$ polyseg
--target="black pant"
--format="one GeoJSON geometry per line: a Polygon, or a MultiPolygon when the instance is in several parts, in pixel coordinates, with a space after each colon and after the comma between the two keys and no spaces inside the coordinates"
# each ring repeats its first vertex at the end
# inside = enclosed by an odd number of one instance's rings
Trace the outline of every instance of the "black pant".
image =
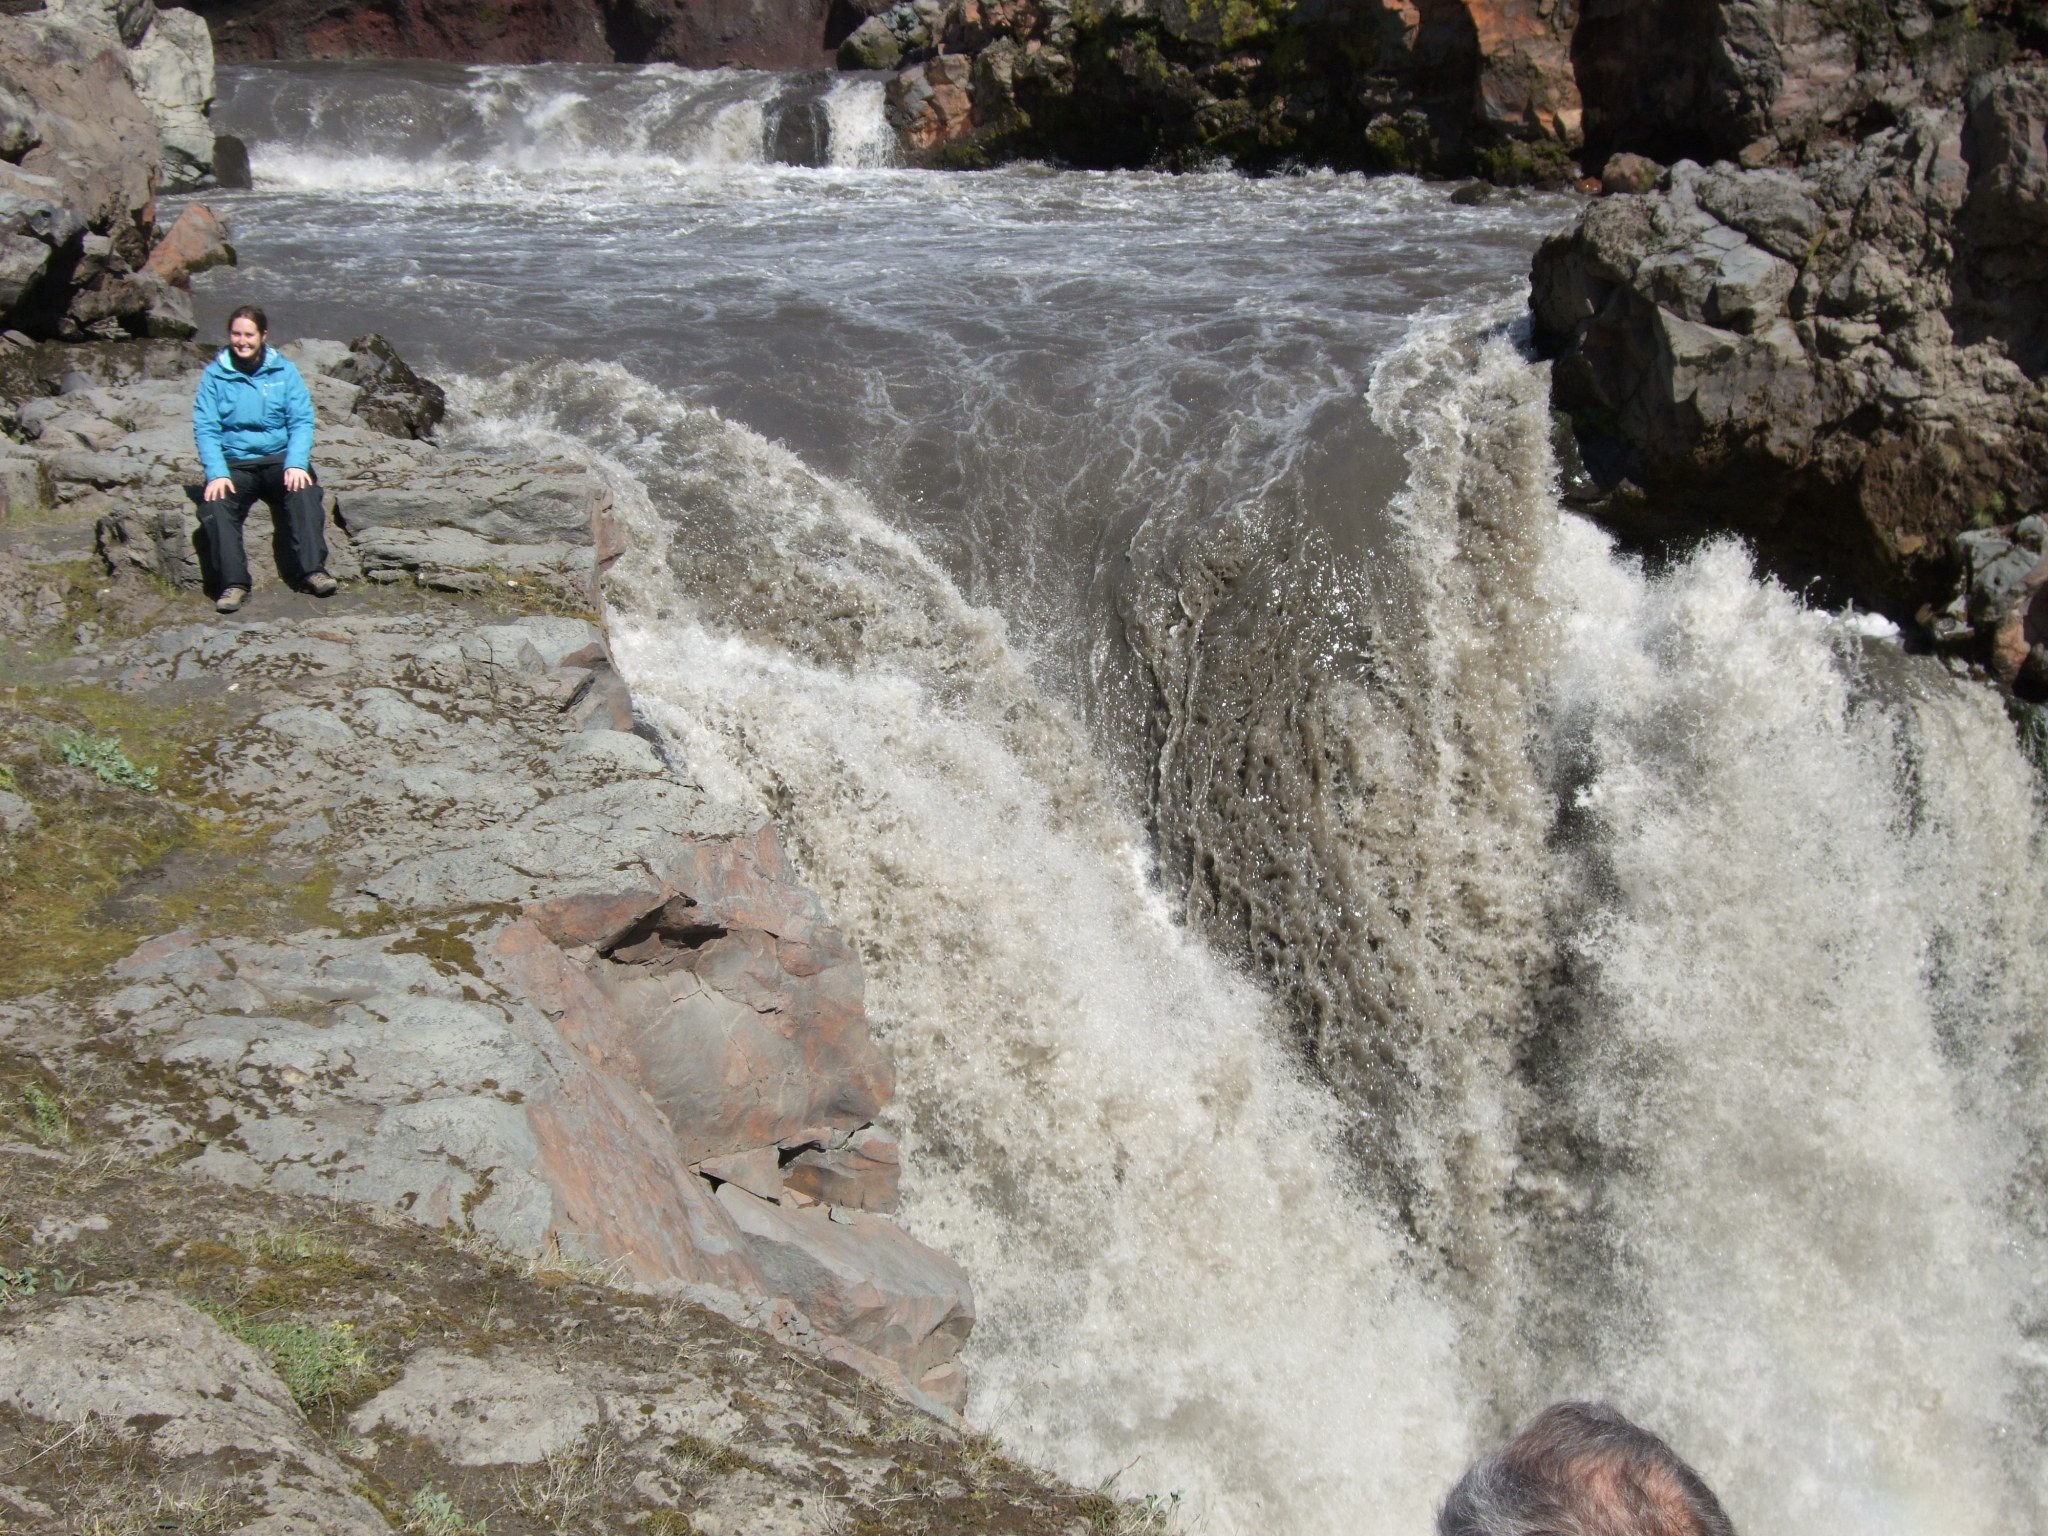
{"type": "Polygon", "coordinates": [[[245,553],[243,526],[249,511],[259,499],[270,509],[277,532],[280,575],[295,586],[327,565],[322,499],[316,482],[299,491],[286,491],[283,464],[230,465],[234,489],[230,495],[218,501],[200,501],[202,552],[211,568],[216,593],[229,587],[249,588],[252,584],[245,553]]]}

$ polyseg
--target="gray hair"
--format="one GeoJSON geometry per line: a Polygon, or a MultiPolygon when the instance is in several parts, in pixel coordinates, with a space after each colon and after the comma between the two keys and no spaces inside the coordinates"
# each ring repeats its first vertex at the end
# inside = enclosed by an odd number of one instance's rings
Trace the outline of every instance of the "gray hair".
{"type": "Polygon", "coordinates": [[[1438,1516],[1438,1536],[1734,1536],[1733,1527],[1712,1491],[1663,1441],[1604,1404],[1569,1402],[1548,1406],[1500,1451],[1470,1467],[1451,1492],[1438,1516]]]}

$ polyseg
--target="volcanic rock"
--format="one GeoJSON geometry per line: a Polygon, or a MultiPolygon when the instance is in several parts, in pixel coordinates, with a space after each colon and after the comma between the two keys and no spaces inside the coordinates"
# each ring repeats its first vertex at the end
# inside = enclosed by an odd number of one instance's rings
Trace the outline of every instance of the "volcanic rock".
{"type": "Polygon", "coordinates": [[[1553,398],[1574,424],[1581,456],[1604,492],[1599,513],[1627,534],[1655,545],[1725,528],[1745,534],[1781,577],[1906,618],[1947,586],[1951,539],[2010,505],[2037,505],[2048,471],[2048,398],[2043,397],[2042,292],[2037,283],[2042,66],[2028,65],[1982,77],[1963,108],[1909,110],[1901,124],[1794,171],[1676,164],[1664,191],[1602,200],[1537,253],[1532,280],[1537,343],[1555,356],[1553,398]]]}
{"type": "Polygon", "coordinates": [[[440,386],[419,377],[384,338],[373,333],[355,339],[350,345],[350,355],[323,370],[362,391],[353,410],[377,430],[401,437],[428,439],[445,414],[446,396],[440,386]]]}
{"type": "Polygon", "coordinates": [[[462,0],[381,0],[377,3],[339,4],[324,0],[196,0],[193,8],[211,23],[220,57],[230,60],[410,58],[482,63],[596,62],[669,62],[691,67],[816,68],[827,66],[840,37],[828,35],[831,0],[517,0],[498,6],[478,6],[462,0]]]}

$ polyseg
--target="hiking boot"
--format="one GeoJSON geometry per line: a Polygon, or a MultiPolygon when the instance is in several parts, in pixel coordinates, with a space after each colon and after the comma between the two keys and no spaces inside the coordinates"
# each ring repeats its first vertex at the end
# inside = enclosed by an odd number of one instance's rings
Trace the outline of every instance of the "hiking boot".
{"type": "Polygon", "coordinates": [[[237,586],[232,586],[222,590],[215,603],[216,611],[223,614],[234,613],[241,608],[249,595],[247,589],[237,586]]]}
{"type": "Polygon", "coordinates": [[[325,598],[333,596],[339,588],[334,578],[323,570],[312,573],[304,579],[303,590],[318,598],[325,598]]]}

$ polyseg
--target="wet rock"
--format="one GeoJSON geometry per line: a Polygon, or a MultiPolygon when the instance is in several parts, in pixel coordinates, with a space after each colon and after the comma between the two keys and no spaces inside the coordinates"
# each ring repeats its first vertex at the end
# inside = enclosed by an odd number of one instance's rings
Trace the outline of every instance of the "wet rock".
{"type": "Polygon", "coordinates": [[[213,144],[212,159],[215,184],[225,190],[246,190],[254,186],[248,148],[244,141],[233,135],[216,135],[213,144]]]}
{"type": "Polygon", "coordinates": [[[424,1440],[457,1466],[532,1465],[573,1450],[600,1420],[597,1396],[557,1370],[511,1356],[480,1358],[430,1349],[413,1356],[398,1382],[380,1393],[351,1416],[350,1427],[365,1437],[382,1429],[424,1440]]]}
{"type": "Polygon", "coordinates": [[[353,411],[372,427],[395,437],[428,439],[445,414],[445,393],[439,386],[418,376],[385,339],[375,333],[356,338],[350,345],[349,356],[323,370],[361,390],[353,411]]]}

